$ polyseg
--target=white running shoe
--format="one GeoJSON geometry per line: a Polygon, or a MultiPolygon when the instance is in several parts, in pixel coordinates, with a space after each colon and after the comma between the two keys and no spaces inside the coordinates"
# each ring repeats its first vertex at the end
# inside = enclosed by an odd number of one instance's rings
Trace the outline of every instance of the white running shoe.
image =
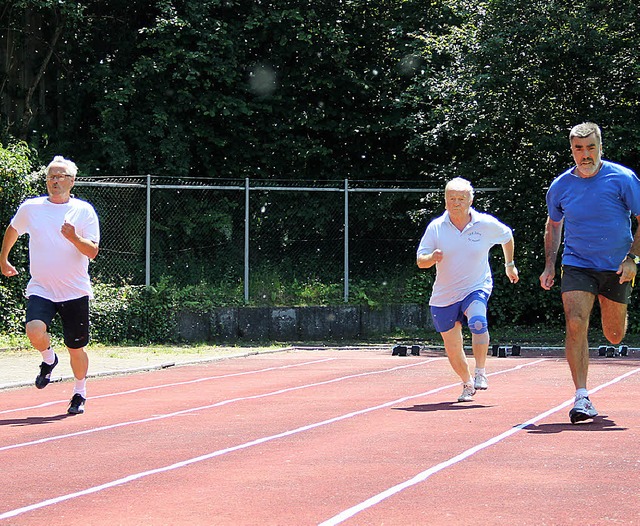
{"type": "Polygon", "coordinates": [[[473,396],[476,392],[476,390],[472,384],[464,384],[463,386],[463,390],[461,394],[458,398],[458,402],[469,402],[473,400],[473,396]]]}
{"type": "Polygon", "coordinates": [[[584,397],[575,400],[574,407],[570,410],[569,414],[572,425],[573,424],[593,418],[598,415],[598,413],[588,397],[584,397]]]}
{"type": "Polygon", "coordinates": [[[484,374],[479,373],[475,375],[474,382],[474,386],[476,390],[484,390],[488,389],[488,385],[487,378],[484,374]]]}

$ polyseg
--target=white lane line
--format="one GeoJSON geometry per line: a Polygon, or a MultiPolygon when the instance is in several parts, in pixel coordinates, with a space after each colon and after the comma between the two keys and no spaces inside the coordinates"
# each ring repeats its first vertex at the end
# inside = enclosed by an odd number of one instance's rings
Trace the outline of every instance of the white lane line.
{"type": "Polygon", "coordinates": [[[394,368],[355,374],[336,378],[329,380],[287,388],[260,394],[223,400],[215,403],[165,414],[155,415],[151,417],[102,426],[72,433],[51,436],[32,441],[8,445],[0,447],[0,452],[17,448],[41,444],[57,440],[65,439],[133,425],[141,424],[214,408],[219,407],[233,403],[264,398],[295,391],[325,385],[350,379],[392,372],[398,370],[425,364],[438,360],[442,360],[445,358],[434,358],[427,360],[418,362],[414,362],[407,365],[392,367],[394,368]]]}
{"type": "MultiPolygon", "coordinates": [[[[136,393],[153,390],[173,387],[198,383],[213,380],[261,373],[321,363],[334,360],[337,358],[326,358],[295,364],[270,367],[257,370],[253,370],[199,378],[193,380],[150,386],[124,391],[94,396],[90,397],[91,400],[136,393]]],[[[37,405],[0,411],[0,414],[36,409],[58,404],[68,404],[68,400],[51,401],[37,405]]]]}
{"type": "MultiPolygon", "coordinates": [[[[248,442],[220,450],[162,467],[137,473],[103,484],[65,495],[49,499],[0,514],[0,520],[5,519],[69,500],[95,493],[131,482],[149,476],[171,471],[237,451],[304,432],[381,409],[390,407],[414,399],[430,395],[460,385],[458,382],[443,386],[418,394],[412,395],[364,409],[356,411],[273,435],[264,437],[248,442]]],[[[545,359],[540,359],[533,362],[522,364],[509,370],[513,371],[545,361],[545,359]]],[[[410,367],[416,364],[394,368],[395,369],[410,367]]],[[[429,361],[441,360],[445,358],[435,358],[429,361]]]]}
{"type": "MultiPolygon", "coordinates": [[[[410,479],[394,486],[350,508],[319,524],[318,526],[334,526],[339,524],[359,513],[408,488],[423,482],[435,473],[454,465],[483,450],[484,449],[496,444],[530,425],[535,423],[573,404],[574,397],[561,404],[538,415],[533,418],[498,435],[424,471],[410,479]]],[[[595,388],[590,389],[590,393],[594,393],[604,388],[612,385],[640,371],[639,367],[595,388]]]]}

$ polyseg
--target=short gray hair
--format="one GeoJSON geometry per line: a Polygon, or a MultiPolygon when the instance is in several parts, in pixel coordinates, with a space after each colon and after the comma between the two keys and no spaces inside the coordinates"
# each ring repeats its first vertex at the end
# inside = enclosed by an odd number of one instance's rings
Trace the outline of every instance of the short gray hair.
{"type": "Polygon", "coordinates": [[[594,123],[588,122],[583,123],[573,127],[570,132],[569,137],[570,143],[574,137],[581,138],[585,138],[591,135],[591,134],[595,134],[599,144],[602,145],[602,136],[601,131],[598,125],[594,123]]]}
{"type": "Polygon", "coordinates": [[[46,173],[48,174],[50,170],[53,165],[64,165],[66,169],[67,174],[75,178],[76,174],[77,176],[78,169],[75,163],[71,160],[67,159],[60,155],[56,155],[53,159],[49,164],[46,169],[46,173]]]}
{"type": "Polygon", "coordinates": [[[445,189],[445,193],[449,190],[455,191],[459,191],[468,192],[473,199],[474,191],[473,186],[469,181],[461,177],[457,177],[452,179],[446,184],[445,189]]]}

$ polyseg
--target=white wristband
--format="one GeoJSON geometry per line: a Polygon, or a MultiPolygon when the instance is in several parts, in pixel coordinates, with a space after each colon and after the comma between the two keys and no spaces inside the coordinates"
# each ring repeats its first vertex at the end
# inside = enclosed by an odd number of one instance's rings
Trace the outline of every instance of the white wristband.
{"type": "Polygon", "coordinates": [[[510,261],[512,262],[505,263],[505,267],[515,267],[515,261],[510,261]]]}

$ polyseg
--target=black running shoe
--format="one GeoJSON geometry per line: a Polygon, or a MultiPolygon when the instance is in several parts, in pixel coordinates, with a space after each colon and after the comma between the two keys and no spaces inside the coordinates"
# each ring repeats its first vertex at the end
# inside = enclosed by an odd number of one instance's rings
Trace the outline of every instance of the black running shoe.
{"type": "Polygon", "coordinates": [[[80,414],[84,413],[84,407],[86,400],[83,396],[78,393],[75,393],[72,398],[69,405],[68,410],[68,414],[80,414]]]}
{"type": "Polygon", "coordinates": [[[58,359],[57,354],[55,354],[53,364],[47,364],[43,361],[40,366],[40,371],[39,375],[35,378],[35,385],[38,389],[42,389],[47,386],[50,382],[52,370],[55,368],[58,363],[58,359]]]}

